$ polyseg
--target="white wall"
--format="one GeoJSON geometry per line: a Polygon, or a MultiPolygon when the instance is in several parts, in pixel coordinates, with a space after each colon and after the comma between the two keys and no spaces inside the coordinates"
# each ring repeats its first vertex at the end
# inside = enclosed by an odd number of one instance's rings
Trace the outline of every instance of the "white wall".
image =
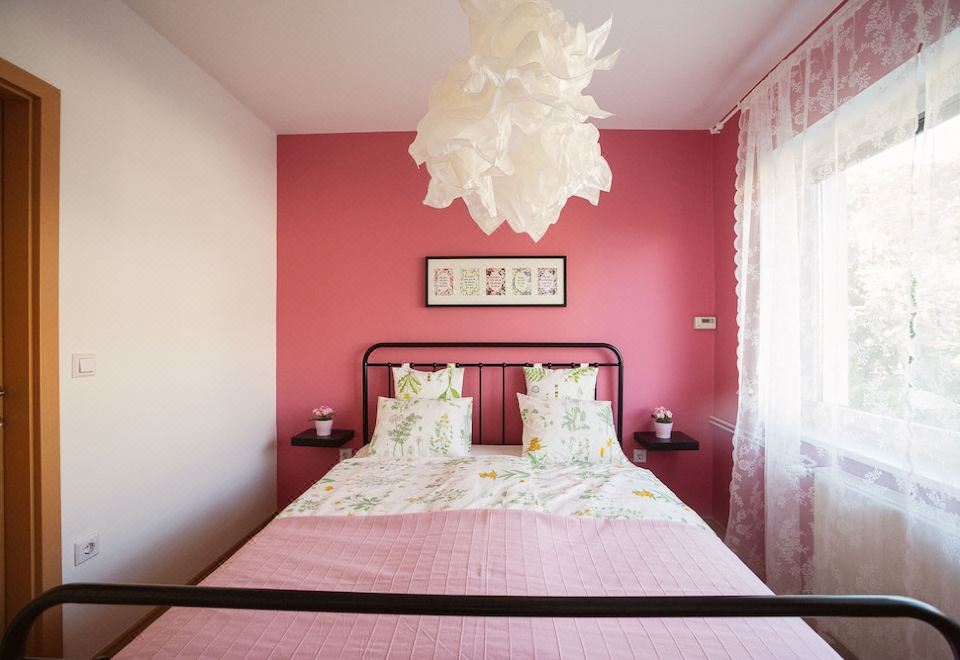
{"type": "MultiPolygon", "coordinates": [[[[276,140],[274,132],[118,0],[0,0],[0,56],[62,89],[60,301],[63,581],[184,582],[232,545],[275,509],[276,140]],[[73,540],[90,532],[100,532],[101,554],[78,568],[73,566],[73,540]],[[98,372],[94,378],[71,379],[70,355],[96,352],[98,372]]],[[[93,653],[138,617],[141,611],[70,607],[65,614],[66,653],[74,655],[93,653]]]]}

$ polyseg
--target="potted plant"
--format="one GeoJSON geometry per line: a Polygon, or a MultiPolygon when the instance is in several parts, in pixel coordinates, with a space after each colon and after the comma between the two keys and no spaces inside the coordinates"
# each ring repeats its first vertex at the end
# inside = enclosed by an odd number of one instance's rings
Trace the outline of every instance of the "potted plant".
{"type": "Polygon", "coordinates": [[[312,418],[315,424],[317,436],[329,436],[331,433],[335,411],[332,407],[326,406],[321,406],[312,410],[313,416],[312,418]]]}
{"type": "Polygon", "coordinates": [[[655,437],[665,439],[670,438],[673,424],[672,412],[661,405],[655,409],[651,416],[654,420],[655,432],[655,437]]]}

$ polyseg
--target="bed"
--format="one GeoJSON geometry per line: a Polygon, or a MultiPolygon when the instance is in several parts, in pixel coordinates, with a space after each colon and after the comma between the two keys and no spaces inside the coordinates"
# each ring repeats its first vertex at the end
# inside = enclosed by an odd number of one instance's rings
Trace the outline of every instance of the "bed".
{"type": "MultiPolygon", "coordinates": [[[[649,471],[618,460],[537,466],[511,442],[509,370],[529,368],[533,363],[502,356],[526,352],[590,353],[590,362],[546,362],[548,368],[588,364],[612,373],[595,386],[613,398],[610,450],[622,453],[623,359],[615,346],[597,343],[379,343],[367,349],[362,362],[363,450],[338,464],[197,587],[71,585],[49,592],[17,619],[4,638],[3,657],[19,657],[31,617],[58,601],[174,605],[118,654],[121,658],[484,657],[837,658],[835,653],[798,615],[913,616],[936,626],[957,649],[960,627],[932,608],[908,599],[888,597],[776,597],[729,551],[707,525],[649,471]],[[379,350],[444,352],[497,352],[496,357],[456,363],[475,372],[474,381],[461,386],[477,393],[478,414],[469,422],[475,444],[467,455],[420,457],[412,461],[371,456],[371,386],[384,383],[390,402],[396,393],[390,371],[399,363],[374,359],[379,350]]],[[[436,371],[445,362],[419,361],[406,366],[436,371]]]]}

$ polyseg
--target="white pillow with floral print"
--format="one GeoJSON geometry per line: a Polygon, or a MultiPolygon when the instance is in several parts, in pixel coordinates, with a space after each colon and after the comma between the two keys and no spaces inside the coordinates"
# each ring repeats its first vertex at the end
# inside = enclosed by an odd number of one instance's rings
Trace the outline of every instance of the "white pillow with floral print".
{"type": "Polygon", "coordinates": [[[464,457],[470,455],[472,430],[472,398],[446,399],[398,399],[379,397],[376,424],[367,455],[371,457],[400,459],[443,456],[450,457],[464,457]]]}
{"type": "Polygon", "coordinates": [[[573,369],[556,369],[544,368],[539,362],[530,367],[524,367],[527,395],[540,398],[591,400],[595,399],[596,383],[599,370],[584,363],[573,369]]]}
{"type": "Polygon", "coordinates": [[[412,369],[409,363],[404,363],[399,367],[393,367],[394,390],[397,398],[410,399],[416,398],[439,399],[461,398],[464,375],[464,368],[459,368],[452,364],[447,364],[445,368],[440,370],[431,372],[412,369]]]}
{"type": "Polygon", "coordinates": [[[560,464],[592,463],[625,464],[627,460],[617,440],[610,401],[602,401],[566,399],[540,399],[517,393],[523,425],[523,453],[535,467],[560,464]]]}

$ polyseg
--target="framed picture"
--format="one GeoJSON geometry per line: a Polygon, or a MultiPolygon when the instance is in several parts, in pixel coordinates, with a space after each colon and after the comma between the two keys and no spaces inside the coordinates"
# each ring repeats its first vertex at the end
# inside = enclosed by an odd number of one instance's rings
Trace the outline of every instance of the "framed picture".
{"type": "Polygon", "coordinates": [[[425,260],[425,277],[426,303],[427,307],[446,306],[458,307],[469,306],[566,306],[566,256],[534,257],[499,257],[495,256],[453,257],[437,257],[427,256],[425,260]]]}

